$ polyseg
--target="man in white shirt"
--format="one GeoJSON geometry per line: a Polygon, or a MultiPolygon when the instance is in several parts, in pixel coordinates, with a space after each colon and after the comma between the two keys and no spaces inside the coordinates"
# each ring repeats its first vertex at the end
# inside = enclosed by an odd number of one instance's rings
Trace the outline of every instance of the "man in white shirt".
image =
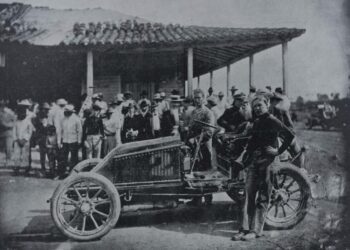
{"type": "Polygon", "coordinates": [[[60,127],[59,133],[57,134],[58,140],[58,146],[61,150],[62,154],[62,161],[59,167],[60,175],[64,174],[68,165],[68,157],[69,153],[71,154],[70,165],[69,163],[70,171],[78,162],[78,152],[82,137],[82,125],[80,120],[78,116],[74,112],[74,105],[67,105],[64,109],[64,116],[62,121],[60,127]]]}
{"type": "Polygon", "coordinates": [[[61,123],[64,117],[64,109],[67,104],[67,102],[65,99],[61,98],[56,101],[57,107],[53,108],[51,113],[50,111],[48,119],[48,124],[51,125],[55,126],[56,130],[57,135],[58,134],[60,133],[60,129],[61,123]]]}

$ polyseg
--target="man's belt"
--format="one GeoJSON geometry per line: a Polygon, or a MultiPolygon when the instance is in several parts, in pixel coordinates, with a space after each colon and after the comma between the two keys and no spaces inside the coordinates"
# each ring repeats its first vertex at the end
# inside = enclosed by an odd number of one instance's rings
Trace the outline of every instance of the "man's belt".
{"type": "Polygon", "coordinates": [[[105,134],[105,136],[115,136],[116,134],[117,133],[113,133],[109,134],[105,134]]]}

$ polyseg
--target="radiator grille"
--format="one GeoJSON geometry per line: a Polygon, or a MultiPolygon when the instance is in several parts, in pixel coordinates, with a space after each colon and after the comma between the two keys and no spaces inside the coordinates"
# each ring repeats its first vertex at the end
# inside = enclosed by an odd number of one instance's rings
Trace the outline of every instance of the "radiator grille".
{"type": "Polygon", "coordinates": [[[178,147],[163,149],[150,151],[142,153],[133,154],[128,156],[115,158],[113,164],[114,179],[114,183],[148,182],[151,182],[180,179],[181,174],[180,167],[180,155],[181,153],[178,147]]]}

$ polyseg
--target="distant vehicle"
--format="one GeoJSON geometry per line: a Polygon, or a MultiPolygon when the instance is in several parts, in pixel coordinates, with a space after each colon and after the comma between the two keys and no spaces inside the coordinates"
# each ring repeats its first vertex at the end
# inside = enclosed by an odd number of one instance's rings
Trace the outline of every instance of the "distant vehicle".
{"type": "MultiPolygon", "coordinates": [[[[58,185],[51,199],[51,215],[56,226],[63,234],[72,239],[80,241],[99,239],[110,231],[123,213],[133,208],[146,209],[175,208],[181,199],[204,198],[207,204],[211,203],[210,195],[220,192],[225,192],[235,201],[244,199],[244,175],[240,165],[236,161],[239,152],[245,147],[248,137],[235,134],[226,134],[218,136],[215,142],[217,169],[209,171],[194,171],[195,164],[200,157],[199,146],[203,137],[203,132],[196,141],[196,147],[192,150],[176,137],[168,137],[119,145],[103,159],[91,159],[80,162],[74,169],[71,175],[58,185]]],[[[293,161],[279,162],[278,169],[272,177],[273,188],[266,218],[266,225],[278,229],[284,229],[292,227],[304,218],[308,209],[308,201],[311,196],[310,184],[306,173],[292,164],[293,161]]],[[[208,124],[200,123],[204,126],[212,126],[208,124]]]]}
{"type": "Polygon", "coordinates": [[[337,127],[336,111],[334,106],[333,106],[328,103],[323,103],[325,104],[321,104],[317,105],[317,111],[311,114],[309,118],[307,119],[306,124],[306,125],[308,129],[312,129],[313,127],[318,126],[322,127],[322,129],[327,130],[328,130],[332,127],[337,127]]]}

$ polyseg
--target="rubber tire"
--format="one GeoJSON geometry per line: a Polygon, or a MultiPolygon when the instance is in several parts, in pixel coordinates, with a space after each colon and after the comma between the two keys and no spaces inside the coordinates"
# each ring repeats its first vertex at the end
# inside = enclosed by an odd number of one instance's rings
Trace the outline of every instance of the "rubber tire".
{"type": "Polygon", "coordinates": [[[52,197],[50,206],[52,219],[59,230],[66,236],[71,239],[79,241],[89,241],[99,239],[110,231],[116,224],[118,220],[120,215],[121,207],[120,197],[118,192],[115,186],[105,177],[101,175],[94,173],[86,172],[83,172],[70,176],[66,179],[58,186],[54,192],[52,197]],[[65,226],[61,223],[58,217],[57,210],[59,209],[58,205],[58,201],[62,191],[66,188],[66,187],[79,180],[90,180],[101,185],[104,189],[110,195],[112,203],[113,208],[111,219],[105,224],[103,229],[99,231],[95,234],[84,236],[79,235],[66,230],[65,226]]]}
{"type": "Polygon", "coordinates": [[[293,178],[298,180],[298,184],[302,185],[300,186],[304,191],[304,195],[305,195],[303,199],[304,201],[302,205],[299,209],[297,216],[291,218],[289,221],[281,223],[279,222],[273,221],[267,216],[265,221],[265,225],[266,225],[268,229],[289,229],[293,227],[299,223],[306,215],[308,211],[309,207],[309,199],[312,195],[311,194],[311,190],[310,183],[307,176],[305,172],[301,171],[299,168],[292,164],[288,162],[280,162],[279,164],[278,162],[279,168],[278,172],[288,172],[289,176],[293,176],[293,178]]]}
{"type": "Polygon", "coordinates": [[[103,160],[99,158],[93,158],[91,159],[87,159],[80,162],[75,166],[71,172],[71,173],[88,172],[99,163],[103,160]]]}

